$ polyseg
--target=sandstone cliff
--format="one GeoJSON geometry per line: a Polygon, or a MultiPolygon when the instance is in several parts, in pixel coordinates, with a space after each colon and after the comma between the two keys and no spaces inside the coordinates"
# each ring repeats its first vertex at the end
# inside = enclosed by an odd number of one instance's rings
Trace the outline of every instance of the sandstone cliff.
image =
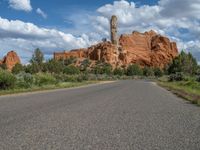
{"type": "Polygon", "coordinates": [[[160,35],[153,31],[149,31],[144,33],[134,32],[131,34],[124,34],[120,36],[118,45],[113,44],[110,42],[103,42],[85,49],[81,49],[73,50],[68,52],[66,51],[62,53],[54,53],[54,58],[58,60],[61,59],[66,59],[72,56],[78,58],[82,60],[87,58],[91,60],[98,61],[102,61],[110,64],[115,67],[118,66],[127,66],[130,64],[134,64],[136,63],[142,66],[158,67],[162,68],[171,62],[171,60],[177,56],[178,54],[178,50],[176,44],[177,43],[172,42],[166,37],[160,35]]]}
{"type": "Polygon", "coordinates": [[[8,52],[7,55],[2,59],[4,60],[0,60],[0,64],[5,64],[8,70],[11,71],[15,65],[19,63],[20,65],[21,62],[19,57],[16,52],[12,51],[8,52]]]}

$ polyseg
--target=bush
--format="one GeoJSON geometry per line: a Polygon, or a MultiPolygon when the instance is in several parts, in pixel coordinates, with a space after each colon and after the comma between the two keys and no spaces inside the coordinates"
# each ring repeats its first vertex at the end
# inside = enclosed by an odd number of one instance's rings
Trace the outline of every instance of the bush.
{"type": "MultiPolygon", "coordinates": [[[[64,64],[67,66],[74,64],[77,62],[77,58],[72,56],[71,57],[64,60],[64,64]]],[[[62,60],[61,59],[61,61],[62,61],[62,60]]]]}
{"type": "Polygon", "coordinates": [[[71,75],[80,74],[80,72],[79,68],[76,67],[72,65],[68,66],[65,67],[63,72],[66,74],[71,75]]]}
{"type": "Polygon", "coordinates": [[[147,77],[152,76],[154,76],[154,72],[152,68],[148,67],[144,67],[143,70],[143,75],[147,77]]]}
{"type": "Polygon", "coordinates": [[[99,74],[103,75],[101,74],[111,75],[112,73],[112,66],[110,64],[104,63],[99,61],[99,63],[98,61],[96,65],[92,70],[92,72],[97,75],[99,74]]]}
{"type": "Polygon", "coordinates": [[[34,83],[34,77],[29,73],[22,72],[16,76],[17,80],[17,86],[21,88],[30,88],[34,83]]]}
{"type": "Polygon", "coordinates": [[[138,76],[143,75],[142,69],[136,64],[132,65],[129,65],[127,69],[127,75],[129,76],[138,75],[140,75],[138,76]]]}
{"type": "Polygon", "coordinates": [[[6,64],[0,64],[0,69],[6,70],[7,68],[6,64]]]}
{"type": "Polygon", "coordinates": [[[196,77],[196,81],[199,82],[200,82],[200,75],[196,77]]]}
{"type": "Polygon", "coordinates": [[[169,76],[169,80],[170,82],[175,81],[183,81],[184,80],[184,76],[183,73],[179,72],[175,73],[177,74],[172,74],[169,76]]]}
{"type": "Polygon", "coordinates": [[[162,77],[164,73],[164,71],[163,71],[159,68],[154,68],[154,75],[157,77],[162,77]]]}
{"type": "Polygon", "coordinates": [[[11,73],[7,71],[3,70],[0,69],[0,89],[3,90],[14,88],[16,81],[16,80],[15,76],[11,73]]]}
{"type": "Polygon", "coordinates": [[[56,78],[52,75],[48,73],[39,73],[35,75],[35,84],[39,86],[46,85],[52,85],[57,83],[57,82],[56,78]]]}
{"type": "Polygon", "coordinates": [[[50,60],[45,63],[44,63],[42,68],[43,72],[57,73],[58,74],[63,72],[64,65],[63,62],[54,60],[55,59],[52,59],[50,60]]]}
{"type": "Polygon", "coordinates": [[[197,60],[193,57],[191,53],[188,53],[188,54],[182,51],[178,57],[174,59],[172,63],[170,64],[168,68],[168,72],[169,74],[173,74],[177,72],[183,72],[185,74],[192,75],[196,74],[198,67],[197,60]]]}
{"type": "Polygon", "coordinates": [[[13,67],[12,72],[14,74],[18,74],[23,71],[24,71],[24,67],[20,64],[17,64],[13,67]]]}
{"type": "Polygon", "coordinates": [[[114,75],[123,76],[125,72],[124,73],[124,69],[119,68],[115,68],[113,72],[114,75]]]}
{"type": "Polygon", "coordinates": [[[40,70],[40,66],[38,64],[34,63],[32,64],[28,64],[30,65],[25,66],[25,71],[26,73],[35,74],[39,72],[40,70]]]}

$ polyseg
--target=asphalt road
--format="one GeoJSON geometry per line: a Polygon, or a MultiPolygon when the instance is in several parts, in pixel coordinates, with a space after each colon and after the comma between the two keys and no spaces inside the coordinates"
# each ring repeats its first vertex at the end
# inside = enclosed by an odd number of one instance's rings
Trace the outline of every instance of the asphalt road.
{"type": "Polygon", "coordinates": [[[190,104],[167,91],[150,82],[140,81],[121,81],[117,82],[74,89],[63,90],[59,90],[51,92],[14,96],[8,96],[0,97],[0,150],[32,150],[45,150],[49,149],[56,150],[200,150],[200,107],[190,104]]]}

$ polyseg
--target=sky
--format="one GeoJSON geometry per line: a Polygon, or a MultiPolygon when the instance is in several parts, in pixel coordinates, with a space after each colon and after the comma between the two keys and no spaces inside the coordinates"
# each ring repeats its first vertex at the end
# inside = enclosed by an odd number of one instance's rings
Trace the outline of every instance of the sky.
{"type": "Polygon", "coordinates": [[[130,33],[134,31],[144,32],[150,30],[154,30],[158,33],[168,37],[173,41],[177,42],[179,51],[184,50],[187,52],[191,52],[197,59],[200,63],[200,0],[115,0],[117,1],[109,0],[42,0],[0,0],[0,59],[10,50],[15,50],[21,58],[23,63],[27,63],[30,59],[33,53],[34,49],[39,48],[44,52],[46,60],[52,58],[53,52],[87,47],[98,42],[103,38],[109,38],[109,20],[112,15],[116,15],[118,18],[119,34],[126,33],[130,33]]]}

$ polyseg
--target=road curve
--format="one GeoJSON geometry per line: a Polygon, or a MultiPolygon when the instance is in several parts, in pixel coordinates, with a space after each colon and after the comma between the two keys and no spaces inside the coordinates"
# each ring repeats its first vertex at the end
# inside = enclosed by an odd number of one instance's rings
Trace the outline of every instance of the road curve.
{"type": "Polygon", "coordinates": [[[150,82],[144,81],[120,81],[112,83],[104,84],[74,89],[59,90],[45,93],[35,93],[26,95],[0,97],[0,149],[5,150],[48,150],[46,149],[59,150],[200,150],[200,108],[194,105],[190,104],[167,91],[150,82]]]}

